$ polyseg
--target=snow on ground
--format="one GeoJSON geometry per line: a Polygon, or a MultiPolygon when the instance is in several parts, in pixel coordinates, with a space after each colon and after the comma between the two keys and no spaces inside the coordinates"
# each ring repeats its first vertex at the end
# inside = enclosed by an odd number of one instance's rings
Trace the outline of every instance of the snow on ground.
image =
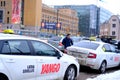
{"type": "Polygon", "coordinates": [[[102,74],[94,78],[89,78],[86,80],[120,80],[120,70],[116,71],[112,73],[110,73],[102,74]]]}

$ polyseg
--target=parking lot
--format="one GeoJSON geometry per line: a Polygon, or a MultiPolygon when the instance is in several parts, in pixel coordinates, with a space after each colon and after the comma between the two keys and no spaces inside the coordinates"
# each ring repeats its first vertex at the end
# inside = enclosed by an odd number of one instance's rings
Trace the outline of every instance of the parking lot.
{"type": "MultiPolygon", "coordinates": [[[[79,80],[85,80],[89,78],[93,78],[99,76],[97,75],[102,75],[100,74],[96,71],[91,69],[82,67],[78,78],[76,79],[79,80]]],[[[106,73],[110,73],[118,70],[120,69],[117,67],[113,68],[107,69],[106,73]]]]}

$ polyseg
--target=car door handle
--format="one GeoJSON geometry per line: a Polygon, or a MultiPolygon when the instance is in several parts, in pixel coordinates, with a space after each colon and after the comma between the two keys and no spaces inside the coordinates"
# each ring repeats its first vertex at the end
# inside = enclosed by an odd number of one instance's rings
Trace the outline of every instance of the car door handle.
{"type": "Polygon", "coordinates": [[[13,59],[7,59],[6,62],[9,63],[14,63],[16,61],[13,59]]]}
{"type": "Polygon", "coordinates": [[[43,59],[39,59],[38,62],[43,63],[44,63],[43,59]]]}
{"type": "Polygon", "coordinates": [[[64,62],[65,64],[69,62],[64,62]]]}

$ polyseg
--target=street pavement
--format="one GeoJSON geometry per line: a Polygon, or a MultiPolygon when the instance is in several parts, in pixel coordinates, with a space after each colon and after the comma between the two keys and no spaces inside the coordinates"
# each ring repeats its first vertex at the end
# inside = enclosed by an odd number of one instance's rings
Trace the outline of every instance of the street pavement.
{"type": "MultiPolygon", "coordinates": [[[[99,75],[100,75],[97,71],[89,68],[83,67],[82,67],[78,78],[76,79],[79,80],[86,80],[88,78],[93,78],[98,76],[99,75]]],[[[117,67],[113,68],[107,69],[106,73],[108,73],[119,70],[120,68],[117,67]]]]}

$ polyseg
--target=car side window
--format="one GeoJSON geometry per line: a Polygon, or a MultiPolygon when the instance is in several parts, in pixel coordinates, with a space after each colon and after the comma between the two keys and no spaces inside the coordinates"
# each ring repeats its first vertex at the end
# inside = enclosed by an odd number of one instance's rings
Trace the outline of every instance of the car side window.
{"type": "Polygon", "coordinates": [[[30,49],[28,45],[27,41],[23,40],[9,40],[7,41],[6,41],[3,43],[2,54],[6,54],[19,55],[30,55],[30,49]]]}
{"type": "Polygon", "coordinates": [[[111,45],[110,46],[112,52],[116,52],[115,46],[111,45]]]}
{"type": "Polygon", "coordinates": [[[35,50],[35,54],[39,56],[57,56],[56,51],[53,47],[50,46],[45,43],[37,41],[31,41],[33,46],[35,50]]]}
{"type": "Polygon", "coordinates": [[[106,44],[103,46],[105,50],[105,52],[110,52],[111,50],[110,45],[106,44]]]}
{"type": "Polygon", "coordinates": [[[6,40],[3,44],[3,46],[1,52],[3,54],[11,54],[10,47],[7,41],[6,40]]]}

